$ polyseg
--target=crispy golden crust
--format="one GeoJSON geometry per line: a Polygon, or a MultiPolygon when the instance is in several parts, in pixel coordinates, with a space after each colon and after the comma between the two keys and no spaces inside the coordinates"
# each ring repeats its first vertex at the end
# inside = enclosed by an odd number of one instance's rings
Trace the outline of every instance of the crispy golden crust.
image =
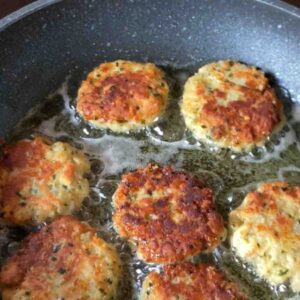
{"type": "Polygon", "coordinates": [[[214,209],[212,190],[207,187],[195,177],[183,172],[174,170],[170,167],[161,167],[151,164],[146,167],[124,175],[113,197],[115,208],[113,219],[115,227],[121,236],[129,238],[136,243],[138,256],[148,262],[166,263],[183,260],[200,252],[210,250],[219,243],[224,234],[224,228],[222,216],[214,209]]]}
{"type": "Polygon", "coordinates": [[[63,216],[57,218],[49,225],[43,228],[38,232],[29,235],[22,243],[19,251],[8,260],[2,269],[0,275],[1,284],[3,288],[2,296],[4,300],[20,300],[79,299],[111,300],[115,299],[121,271],[120,262],[119,258],[115,249],[101,239],[97,237],[96,232],[88,225],[77,220],[73,217],[69,216],[63,216]]]}
{"type": "Polygon", "coordinates": [[[68,214],[79,208],[84,198],[88,195],[89,187],[87,179],[83,178],[90,168],[89,160],[78,150],[65,143],[59,142],[48,144],[40,138],[36,138],[33,140],[22,140],[13,145],[5,145],[3,148],[3,156],[0,162],[0,208],[3,218],[7,221],[19,225],[37,223],[41,223],[46,219],[57,215],[68,214]]]}
{"type": "Polygon", "coordinates": [[[238,285],[226,279],[223,273],[212,266],[205,264],[196,265],[188,262],[176,265],[169,265],[164,267],[162,274],[155,272],[151,272],[146,278],[143,283],[141,294],[141,300],[188,300],[192,299],[199,300],[206,300],[210,299],[223,300],[238,300],[246,299],[244,295],[239,290],[238,285]]]}
{"type": "Polygon", "coordinates": [[[290,186],[286,183],[282,182],[263,183],[257,191],[251,192],[246,196],[241,206],[230,213],[229,222],[231,233],[231,244],[237,255],[253,266],[258,275],[262,276],[272,284],[279,284],[287,281],[291,281],[291,286],[294,291],[300,291],[300,186],[290,186]]]}
{"type": "Polygon", "coordinates": [[[89,74],[87,78],[82,84],[78,92],[77,109],[84,119],[101,128],[108,128],[114,131],[127,131],[131,129],[137,129],[151,123],[162,113],[166,106],[169,88],[164,78],[163,72],[154,65],[149,63],[145,64],[120,60],[102,64],[89,74]]]}
{"type": "Polygon", "coordinates": [[[231,148],[236,151],[248,150],[252,148],[256,145],[262,145],[270,134],[274,131],[282,127],[284,121],[283,106],[276,96],[274,91],[269,85],[264,73],[253,67],[230,61],[221,61],[209,64],[199,69],[197,74],[189,78],[185,86],[181,108],[187,127],[193,132],[196,137],[205,142],[222,147],[231,148]]]}

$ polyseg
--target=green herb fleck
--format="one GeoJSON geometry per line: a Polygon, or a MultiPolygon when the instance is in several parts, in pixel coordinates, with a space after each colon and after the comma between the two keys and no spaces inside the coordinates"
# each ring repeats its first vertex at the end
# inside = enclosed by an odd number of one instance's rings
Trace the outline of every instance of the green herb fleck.
{"type": "Polygon", "coordinates": [[[62,274],[66,273],[66,269],[62,268],[61,267],[58,271],[58,273],[62,274]]]}

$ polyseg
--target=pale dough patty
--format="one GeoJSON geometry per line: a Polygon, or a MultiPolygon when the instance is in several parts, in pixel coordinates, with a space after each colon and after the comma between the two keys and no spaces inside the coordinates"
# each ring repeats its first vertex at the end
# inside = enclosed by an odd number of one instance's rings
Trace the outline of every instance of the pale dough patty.
{"type": "Polygon", "coordinates": [[[209,251],[219,244],[224,236],[224,226],[222,217],[215,209],[212,190],[206,186],[196,177],[182,171],[178,171],[169,166],[161,167],[154,164],[149,165],[124,175],[113,197],[115,209],[113,220],[115,228],[122,237],[127,238],[136,245],[138,257],[148,262],[165,263],[180,261],[186,259],[203,251],[209,251]]]}
{"type": "Polygon", "coordinates": [[[0,275],[0,279],[2,287],[2,300],[53,300],[61,299],[68,300],[116,300],[118,287],[121,274],[121,262],[115,249],[97,236],[95,230],[88,225],[77,220],[73,217],[69,216],[62,216],[54,220],[51,224],[44,227],[39,231],[31,234],[22,242],[20,248],[17,253],[10,257],[2,269],[0,275]]]}
{"type": "Polygon", "coordinates": [[[88,74],[87,79],[83,81],[78,93],[77,104],[77,110],[84,119],[97,127],[104,128],[108,128],[113,131],[120,132],[139,129],[154,122],[154,120],[162,114],[167,104],[169,89],[167,83],[164,79],[164,73],[152,63],[140,63],[122,60],[118,60],[113,62],[103,63],[88,74]]]}
{"type": "Polygon", "coordinates": [[[70,214],[75,210],[79,209],[84,198],[88,196],[89,190],[88,180],[84,176],[90,171],[90,163],[83,153],[66,143],[61,142],[49,143],[39,137],[32,140],[21,140],[14,144],[3,146],[3,155],[0,161],[0,210],[2,218],[8,222],[20,225],[41,223],[47,219],[59,215],[70,214]]]}
{"type": "Polygon", "coordinates": [[[229,216],[229,223],[231,234],[230,240],[232,247],[238,256],[244,261],[252,265],[257,274],[271,283],[276,285],[290,281],[293,291],[300,292],[300,186],[291,186],[283,182],[263,183],[256,191],[248,193],[240,207],[231,212],[229,216]]]}
{"type": "Polygon", "coordinates": [[[247,298],[239,291],[238,285],[226,279],[223,273],[214,267],[203,263],[198,265],[197,265],[188,262],[175,265],[169,265],[164,267],[161,274],[154,271],[149,274],[144,280],[141,292],[140,300],[210,300],[214,299],[219,300],[243,300],[247,298]]]}
{"type": "Polygon", "coordinates": [[[186,125],[192,132],[196,138],[208,144],[214,145],[219,147],[230,148],[237,152],[245,150],[249,150],[255,146],[259,146],[264,144],[268,136],[273,132],[281,128],[284,122],[283,106],[275,94],[274,90],[270,86],[268,80],[263,72],[252,66],[248,66],[234,61],[218,61],[206,65],[200,68],[196,74],[188,79],[184,88],[183,98],[181,104],[181,109],[186,125]]]}

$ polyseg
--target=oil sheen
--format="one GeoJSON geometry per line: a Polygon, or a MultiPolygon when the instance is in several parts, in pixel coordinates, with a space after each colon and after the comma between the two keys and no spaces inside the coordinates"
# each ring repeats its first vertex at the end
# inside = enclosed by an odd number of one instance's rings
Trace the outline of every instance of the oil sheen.
{"type": "MultiPolygon", "coordinates": [[[[166,71],[171,90],[169,106],[164,115],[151,126],[135,133],[116,134],[106,130],[95,129],[81,119],[75,110],[76,92],[80,84],[80,78],[70,75],[57,91],[48,96],[42,104],[31,110],[28,114],[12,131],[6,140],[11,141],[35,135],[42,135],[54,140],[66,141],[81,149],[89,156],[92,166],[92,171],[89,177],[90,185],[90,196],[85,201],[77,216],[96,228],[100,236],[116,246],[124,263],[125,275],[120,299],[137,299],[142,282],[147,273],[154,269],[159,269],[159,266],[146,264],[136,259],[134,252],[126,241],[119,238],[112,226],[112,216],[113,210],[111,198],[123,173],[145,165],[150,162],[156,162],[160,164],[170,164],[177,168],[188,171],[196,175],[209,185],[215,191],[215,200],[217,207],[227,221],[228,212],[240,205],[246,193],[255,189],[261,181],[285,180],[293,184],[300,184],[300,107],[294,104],[287,91],[278,86],[277,93],[284,103],[287,122],[283,129],[269,138],[264,146],[247,153],[235,153],[230,150],[218,149],[208,147],[194,139],[191,133],[186,130],[178,105],[181,97],[184,83],[191,74],[190,69],[173,69],[167,66],[166,71]]],[[[193,258],[194,262],[208,261],[218,265],[229,277],[239,282],[250,299],[285,299],[289,297],[295,297],[286,285],[272,287],[256,276],[251,267],[242,263],[230,250],[227,240],[211,254],[201,255],[193,258]]],[[[20,231],[0,225],[1,262],[17,248],[19,240],[25,235],[25,231],[20,231]]]]}

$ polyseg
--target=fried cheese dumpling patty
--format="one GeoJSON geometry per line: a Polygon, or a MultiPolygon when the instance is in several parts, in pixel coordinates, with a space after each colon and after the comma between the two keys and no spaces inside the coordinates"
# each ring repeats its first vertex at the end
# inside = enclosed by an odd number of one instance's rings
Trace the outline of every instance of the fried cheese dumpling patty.
{"type": "Polygon", "coordinates": [[[66,143],[61,142],[49,143],[39,137],[37,137],[32,140],[21,140],[14,144],[4,146],[2,159],[0,159],[0,210],[3,218],[7,221],[18,225],[35,224],[41,223],[47,219],[59,215],[70,214],[75,210],[79,209],[83,200],[89,194],[89,186],[88,181],[84,176],[90,169],[90,163],[83,153],[66,143]]]}
{"type": "Polygon", "coordinates": [[[119,257],[115,249],[97,236],[95,230],[88,225],[70,216],[62,216],[55,219],[51,224],[44,227],[39,231],[31,234],[22,242],[20,248],[17,253],[10,257],[2,269],[0,275],[1,284],[3,288],[2,293],[3,300],[49,300],[54,299],[77,300],[109,300],[116,299],[118,286],[121,273],[121,265],[119,257]]]}
{"type": "Polygon", "coordinates": [[[166,263],[180,261],[197,254],[202,251],[208,251],[217,246],[224,236],[224,226],[222,216],[215,210],[212,190],[204,185],[199,179],[182,171],[178,171],[169,166],[161,167],[154,164],[149,165],[124,175],[113,197],[115,209],[113,220],[115,228],[121,236],[127,238],[137,246],[137,256],[147,262],[166,263]]]}
{"type": "Polygon", "coordinates": [[[225,148],[230,148],[237,152],[242,151],[247,151],[255,146],[259,146],[264,144],[268,136],[273,132],[280,129],[284,122],[283,106],[270,86],[268,80],[263,72],[253,66],[249,66],[233,61],[217,61],[201,67],[195,75],[189,78],[184,87],[183,99],[181,103],[181,110],[187,127],[193,132],[194,136],[205,143],[225,148]]]}
{"type": "Polygon", "coordinates": [[[214,267],[207,264],[201,264],[197,265],[187,262],[175,265],[168,265],[164,267],[162,273],[152,271],[144,280],[141,292],[141,300],[192,300],[207,300],[211,299],[226,300],[242,300],[247,298],[240,292],[238,285],[226,279],[223,273],[214,267]]]}
{"type": "Polygon", "coordinates": [[[300,292],[300,186],[291,186],[283,182],[263,183],[256,191],[248,193],[240,207],[231,212],[229,218],[229,223],[231,234],[230,240],[233,248],[238,256],[244,261],[252,265],[257,274],[271,283],[275,285],[290,281],[292,289],[296,292],[300,292]]]}
{"type": "Polygon", "coordinates": [[[84,119],[97,127],[104,128],[108,128],[116,132],[121,132],[139,129],[154,122],[155,119],[162,114],[167,104],[169,89],[167,83],[164,79],[164,73],[152,63],[140,63],[122,60],[118,60],[113,62],[103,63],[88,74],[87,79],[83,81],[78,93],[77,104],[77,110],[84,119]]]}

